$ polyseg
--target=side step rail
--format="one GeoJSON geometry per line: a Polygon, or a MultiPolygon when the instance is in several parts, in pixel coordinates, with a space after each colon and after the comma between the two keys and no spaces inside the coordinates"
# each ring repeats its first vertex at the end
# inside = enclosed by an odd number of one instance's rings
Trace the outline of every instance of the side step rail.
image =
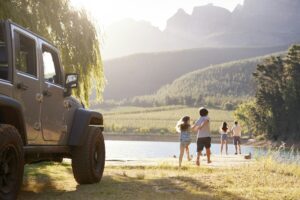
{"type": "Polygon", "coordinates": [[[68,146],[59,146],[49,145],[45,146],[33,145],[28,145],[23,147],[25,155],[26,154],[37,153],[41,154],[56,153],[70,153],[71,151],[70,147],[68,146]]]}

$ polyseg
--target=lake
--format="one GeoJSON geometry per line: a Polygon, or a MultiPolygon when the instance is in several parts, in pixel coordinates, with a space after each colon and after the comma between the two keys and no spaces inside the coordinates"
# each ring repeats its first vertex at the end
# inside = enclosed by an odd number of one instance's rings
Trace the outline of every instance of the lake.
{"type": "MultiPolygon", "coordinates": [[[[106,160],[134,160],[154,158],[172,158],[175,154],[178,158],[179,152],[179,142],[168,142],[146,141],[127,141],[105,140],[106,148],[106,160]]],[[[252,153],[252,155],[259,154],[266,152],[266,150],[249,146],[242,146],[242,154],[247,154],[252,153]]],[[[212,144],[211,150],[214,155],[220,155],[220,144],[212,144]]],[[[190,146],[190,151],[191,155],[196,156],[196,144],[192,143],[190,146]]],[[[235,152],[234,145],[229,143],[228,148],[228,154],[234,154],[235,152]]]]}

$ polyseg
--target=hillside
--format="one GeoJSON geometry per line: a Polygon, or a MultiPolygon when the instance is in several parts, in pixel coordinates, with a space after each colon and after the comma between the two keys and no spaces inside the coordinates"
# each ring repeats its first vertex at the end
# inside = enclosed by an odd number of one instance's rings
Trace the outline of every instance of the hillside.
{"type": "Polygon", "coordinates": [[[300,18],[300,0],[244,0],[243,5],[239,5],[231,12],[223,8],[215,6],[211,4],[195,7],[191,13],[187,13],[183,9],[179,9],[176,13],[167,20],[167,24],[165,29],[161,30],[151,25],[151,23],[144,21],[124,20],[114,24],[107,28],[105,35],[104,47],[102,52],[104,59],[120,57],[136,53],[148,52],[167,51],[205,47],[236,47],[289,45],[300,42],[300,28],[299,24],[300,18]]]}
{"type": "Polygon", "coordinates": [[[279,47],[243,48],[203,48],[169,52],[151,53],[138,54],[120,58],[104,61],[104,67],[106,78],[108,82],[104,92],[104,100],[113,99],[118,100],[143,95],[152,94],[164,85],[170,83],[177,78],[189,72],[197,70],[212,65],[220,64],[231,61],[260,56],[285,50],[287,46],[277,46],[279,47]]]}
{"type": "Polygon", "coordinates": [[[252,73],[254,72],[257,65],[262,60],[262,56],[257,58],[247,59],[245,60],[235,61],[223,64],[213,66],[198,70],[187,74],[177,79],[170,84],[163,86],[157,93],[158,98],[165,98],[165,96],[174,97],[180,97],[190,96],[194,99],[198,98],[199,94],[204,97],[207,96],[231,96],[236,97],[249,96],[253,96],[255,91],[255,85],[252,78],[252,73]]]}
{"type": "MultiPolygon", "coordinates": [[[[193,106],[197,106],[205,104],[209,104],[215,106],[221,106],[227,102],[231,102],[232,104],[236,104],[245,99],[253,97],[255,93],[255,84],[253,80],[252,74],[255,70],[257,65],[268,56],[263,56],[254,58],[241,60],[212,66],[194,71],[186,74],[173,81],[171,84],[168,84],[159,89],[154,95],[135,97],[131,102],[141,105],[165,105],[184,104],[193,106]]],[[[276,53],[275,55],[280,55],[280,53],[276,53]]]]}

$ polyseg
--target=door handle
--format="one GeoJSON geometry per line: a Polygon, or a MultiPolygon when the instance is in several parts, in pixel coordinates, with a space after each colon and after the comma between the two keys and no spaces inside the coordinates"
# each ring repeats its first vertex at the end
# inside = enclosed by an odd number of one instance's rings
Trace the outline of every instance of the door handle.
{"type": "Polygon", "coordinates": [[[43,92],[43,96],[48,97],[52,96],[52,93],[48,90],[44,90],[43,92]]]}
{"type": "Polygon", "coordinates": [[[21,82],[20,83],[16,83],[18,84],[16,85],[17,89],[23,90],[27,90],[28,88],[28,86],[21,82]]]}

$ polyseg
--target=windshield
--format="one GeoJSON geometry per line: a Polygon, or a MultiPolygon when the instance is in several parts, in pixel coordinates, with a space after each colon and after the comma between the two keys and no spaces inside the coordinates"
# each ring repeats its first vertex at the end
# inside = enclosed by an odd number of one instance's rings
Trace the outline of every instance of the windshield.
{"type": "Polygon", "coordinates": [[[0,22],[0,79],[8,80],[8,66],[7,49],[5,33],[4,23],[0,22]]]}

